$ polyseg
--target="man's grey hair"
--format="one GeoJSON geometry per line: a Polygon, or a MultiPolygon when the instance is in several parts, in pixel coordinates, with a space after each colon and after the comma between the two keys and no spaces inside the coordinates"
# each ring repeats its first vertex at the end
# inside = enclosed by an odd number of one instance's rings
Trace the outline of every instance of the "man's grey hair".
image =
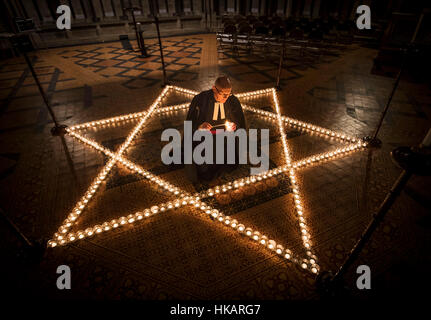
{"type": "Polygon", "coordinates": [[[220,76],[222,77],[218,77],[215,81],[215,86],[220,89],[231,89],[232,87],[232,86],[231,82],[227,76],[220,76]]]}

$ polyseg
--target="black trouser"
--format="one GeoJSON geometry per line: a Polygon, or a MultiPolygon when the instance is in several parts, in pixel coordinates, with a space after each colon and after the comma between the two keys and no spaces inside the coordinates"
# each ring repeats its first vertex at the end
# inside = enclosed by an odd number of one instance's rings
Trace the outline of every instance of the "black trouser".
{"type": "MultiPolygon", "coordinates": [[[[207,182],[217,178],[223,174],[223,173],[232,171],[238,167],[239,158],[238,151],[238,144],[235,145],[235,164],[227,164],[227,148],[225,144],[224,149],[224,164],[216,164],[216,144],[214,138],[213,149],[213,160],[211,164],[204,163],[199,165],[193,162],[193,164],[185,165],[185,170],[188,177],[192,182],[200,182],[205,181],[207,182]]],[[[193,142],[193,151],[196,146],[201,142],[193,142]]]]}

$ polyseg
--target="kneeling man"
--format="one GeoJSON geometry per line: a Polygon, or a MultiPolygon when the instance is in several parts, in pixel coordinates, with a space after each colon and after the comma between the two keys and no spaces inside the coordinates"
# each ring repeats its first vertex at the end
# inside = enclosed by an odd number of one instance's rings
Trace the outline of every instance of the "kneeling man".
{"type": "MultiPolygon", "coordinates": [[[[235,131],[242,128],[246,130],[246,122],[240,102],[232,93],[232,86],[230,80],[224,76],[216,79],[212,89],[204,91],[195,96],[192,101],[189,108],[186,120],[191,121],[193,134],[197,130],[209,130],[214,136],[218,133],[217,129],[223,129],[227,131],[235,131]]],[[[232,169],[236,167],[238,163],[234,165],[220,164],[216,164],[215,143],[214,144],[213,164],[203,164],[199,165],[193,164],[189,165],[185,165],[186,172],[190,180],[194,182],[205,180],[208,181],[218,177],[222,172],[228,168],[232,169]]]]}

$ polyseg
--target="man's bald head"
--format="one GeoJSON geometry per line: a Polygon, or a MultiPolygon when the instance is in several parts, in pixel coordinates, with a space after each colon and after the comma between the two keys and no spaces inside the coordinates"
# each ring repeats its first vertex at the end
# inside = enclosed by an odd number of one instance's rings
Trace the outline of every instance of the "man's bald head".
{"type": "Polygon", "coordinates": [[[225,103],[231,94],[232,88],[232,86],[230,81],[227,76],[223,76],[217,78],[212,88],[214,95],[216,101],[223,103],[225,103]]]}
{"type": "Polygon", "coordinates": [[[224,76],[220,76],[222,77],[218,77],[215,82],[215,86],[220,89],[231,89],[232,87],[232,85],[228,77],[224,76]]]}

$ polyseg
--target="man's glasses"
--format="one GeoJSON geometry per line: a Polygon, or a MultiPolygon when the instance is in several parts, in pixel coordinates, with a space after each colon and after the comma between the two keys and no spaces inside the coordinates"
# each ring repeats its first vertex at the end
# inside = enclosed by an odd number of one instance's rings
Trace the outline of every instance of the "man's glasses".
{"type": "Polygon", "coordinates": [[[215,85],[216,91],[217,89],[218,94],[225,98],[227,98],[232,95],[232,92],[228,94],[225,94],[221,93],[221,92],[215,85]]]}

